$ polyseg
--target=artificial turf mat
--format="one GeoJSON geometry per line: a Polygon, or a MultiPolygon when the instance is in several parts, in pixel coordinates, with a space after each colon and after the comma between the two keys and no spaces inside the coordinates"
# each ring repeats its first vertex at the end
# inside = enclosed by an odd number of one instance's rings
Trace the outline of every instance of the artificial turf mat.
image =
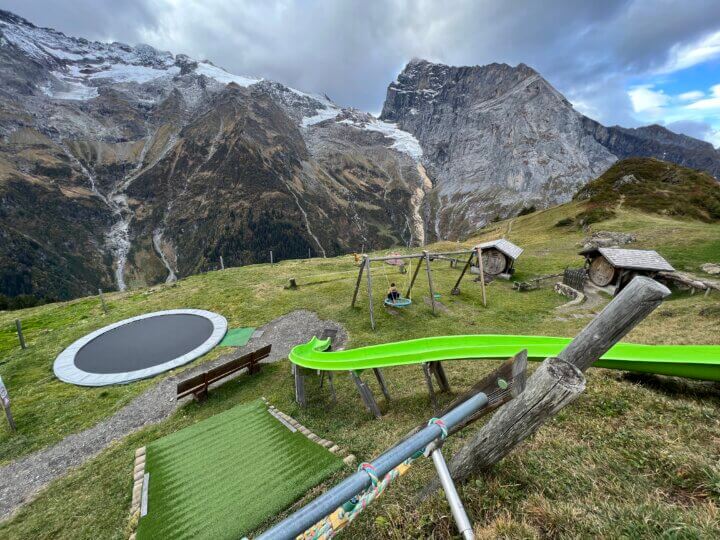
{"type": "Polygon", "coordinates": [[[247,327],[245,328],[229,329],[219,344],[219,346],[231,346],[240,347],[245,346],[254,333],[255,328],[251,327],[247,327]]]}
{"type": "Polygon", "coordinates": [[[288,507],[307,491],[344,466],[341,459],[297,432],[293,433],[267,412],[267,406],[258,401],[238,406],[147,445],[146,470],[149,474],[148,513],[139,520],[137,539],[239,538],[258,527],[267,519],[288,507]]]}

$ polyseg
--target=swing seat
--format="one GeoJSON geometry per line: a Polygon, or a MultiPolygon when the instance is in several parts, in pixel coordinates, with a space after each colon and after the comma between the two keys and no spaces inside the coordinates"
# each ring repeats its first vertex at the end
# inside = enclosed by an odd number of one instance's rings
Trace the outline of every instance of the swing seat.
{"type": "Polygon", "coordinates": [[[388,298],[385,298],[384,303],[386,306],[391,307],[402,308],[411,305],[412,301],[410,298],[401,297],[394,301],[388,298]]]}

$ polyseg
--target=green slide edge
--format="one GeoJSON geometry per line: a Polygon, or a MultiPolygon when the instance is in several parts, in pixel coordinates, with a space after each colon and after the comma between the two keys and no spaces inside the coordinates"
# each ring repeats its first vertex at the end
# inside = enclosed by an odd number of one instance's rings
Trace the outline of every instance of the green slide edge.
{"type": "MultiPolygon", "coordinates": [[[[290,361],[299,366],[314,370],[337,371],[349,370],[358,371],[374,368],[418,364],[426,362],[468,359],[504,359],[512,356],[523,349],[527,349],[529,360],[538,361],[559,354],[561,350],[571,342],[572,338],[545,336],[499,335],[480,335],[437,336],[369,346],[349,350],[329,351],[330,341],[313,337],[310,342],[293,347],[289,355],[290,361]]],[[[720,345],[652,345],[620,343],[610,349],[594,366],[611,369],[674,376],[720,382],[720,345]]]]}

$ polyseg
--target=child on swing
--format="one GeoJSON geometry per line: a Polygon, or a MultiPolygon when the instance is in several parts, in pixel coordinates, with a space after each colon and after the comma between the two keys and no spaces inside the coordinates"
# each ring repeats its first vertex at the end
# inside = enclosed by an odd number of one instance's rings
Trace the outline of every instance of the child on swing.
{"type": "Polygon", "coordinates": [[[396,283],[391,283],[390,287],[388,290],[387,298],[393,303],[396,303],[398,299],[399,301],[400,295],[400,294],[396,287],[396,283]]]}

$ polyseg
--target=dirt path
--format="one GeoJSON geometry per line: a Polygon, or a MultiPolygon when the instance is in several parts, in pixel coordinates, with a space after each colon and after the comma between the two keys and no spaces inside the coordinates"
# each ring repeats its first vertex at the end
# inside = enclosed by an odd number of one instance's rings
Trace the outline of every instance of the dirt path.
{"type": "Polygon", "coordinates": [[[167,378],[136,398],[112,416],[89,429],[69,436],[53,446],[28,455],[0,468],[0,521],[4,520],[24,504],[32,500],[49,482],[66,474],[70,469],[78,467],[97,455],[113,441],[121,439],[144,426],[160,422],[171,415],[184,400],[176,401],[176,386],[178,381],[213,366],[218,365],[267,344],[272,344],[271,356],[263,362],[273,362],[286,358],[291,348],[298,344],[306,342],[315,335],[320,335],[325,328],[337,328],[338,332],[335,343],[341,346],[347,339],[347,333],[338,323],[320,320],[315,314],[308,311],[300,310],[285,315],[258,329],[262,334],[252,338],[245,347],[237,348],[215,360],[187,370],[178,375],[167,378]]]}

